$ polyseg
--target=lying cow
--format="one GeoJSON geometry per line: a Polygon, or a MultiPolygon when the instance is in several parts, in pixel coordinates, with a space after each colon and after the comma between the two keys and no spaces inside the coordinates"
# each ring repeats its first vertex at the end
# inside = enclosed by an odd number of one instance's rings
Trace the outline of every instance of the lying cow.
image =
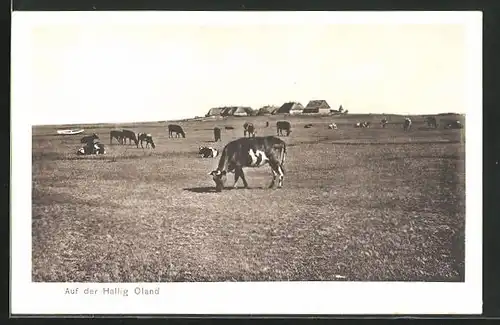
{"type": "Polygon", "coordinates": [[[151,134],[143,133],[138,133],[138,142],[140,142],[141,148],[145,149],[144,148],[143,144],[144,140],[146,143],[146,148],[148,148],[150,144],[152,148],[155,149],[155,144],[154,142],[151,134]]]}
{"type": "Polygon", "coordinates": [[[229,142],[222,151],[219,161],[217,169],[208,174],[212,176],[215,183],[215,188],[217,192],[221,192],[227,179],[227,173],[235,173],[233,187],[236,187],[237,182],[241,176],[245,188],[249,188],[243,170],[244,167],[250,167],[254,168],[269,164],[272,170],[273,178],[269,188],[274,186],[278,177],[278,188],[282,188],[284,176],[284,165],[286,154],[286,145],[284,141],[274,136],[242,138],[229,142]]]}
{"type": "Polygon", "coordinates": [[[77,155],[89,155],[96,154],[96,155],[100,154],[104,154],[106,153],[104,144],[98,142],[94,143],[93,143],[88,142],[87,145],[81,148],[77,151],[77,155]]]}
{"type": "Polygon", "coordinates": [[[459,121],[458,120],[456,121],[450,122],[445,125],[445,129],[461,129],[463,128],[463,124],[459,121]]]}
{"type": "Polygon", "coordinates": [[[371,123],[366,121],[364,122],[358,122],[353,126],[356,128],[369,128],[371,123]]]}
{"type": "Polygon", "coordinates": [[[217,157],[219,152],[218,151],[216,148],[210,147],[199,147],[199,153],[202,159],[203,158],[213,158],[217,157]]]}
{"type": "Polygon", "coordinates": [[[328,129],[337,129],[337,125],[334,123],[332,123],[328,125],[328,129]]]}

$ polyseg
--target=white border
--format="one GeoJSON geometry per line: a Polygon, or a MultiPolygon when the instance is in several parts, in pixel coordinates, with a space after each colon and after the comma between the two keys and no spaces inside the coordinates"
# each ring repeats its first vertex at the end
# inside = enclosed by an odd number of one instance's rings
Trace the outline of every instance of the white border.
{"type": "MultiPolygon", "coordinates": [[[[12,16],[12,103],[11,116],[12,130],[11,155],[12,159],[11,266],[11,313],[16,314],[232,314],[477,314],[482,312],[482,12],[267,12],[263,13],[235,12],[14,12],[12,16]],[[232,283],[185,283],[161,284],[161,293],[156,298],[132,295],[125,298],[118,296],[64,296],[63,288],[103,288],[105,284],[31,283],[31,129],[30,112],[25,110],[30,107],[30,81],[20,80],[15,76],[27,75],[20,70],[31,71],[25,54],[30,53],[30,31],[34,26],[50,24],[56,25],[100,23],[147,24],[295,24],[299,23],[402,24],[420,24],[445,23],[464,24],[467,35],[467,60],[466,169],[466,270],[464,283],[335,282],[272,282],[232,283]]],[[[128,288],[130,292],[139,284],[109,284],[113,287],[128,288]]],[[[156,284],[145,284],[142,286],[154,288],[156,284]]]]}

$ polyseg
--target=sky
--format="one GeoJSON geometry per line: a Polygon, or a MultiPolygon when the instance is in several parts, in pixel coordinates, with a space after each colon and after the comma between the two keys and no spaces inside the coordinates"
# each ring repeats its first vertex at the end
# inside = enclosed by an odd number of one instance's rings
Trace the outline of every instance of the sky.
{"type": "Polygon", "coordinates": [[[33,125],[48,124],[147,121],[164,121],[205,115],[211,107],[243,105],[257,109],[265,105],[281,106],[284,102],[299,101],[305,106],[311,99],[325,99],[333,109],[342,106],[351,113],[430,114],[444,112],[465,113],[466,71],[466,36],[464,24],[369,23],[364,24],[291,22],[280,24],[209,24],[204,22],[185,24],[163,23],[156,21],[146,24],[93,20],[86,23],[33,24],[27,35],[31,50],[24,55],[28,69],[24,84],[30,84],[31,116],[33,125]]]}

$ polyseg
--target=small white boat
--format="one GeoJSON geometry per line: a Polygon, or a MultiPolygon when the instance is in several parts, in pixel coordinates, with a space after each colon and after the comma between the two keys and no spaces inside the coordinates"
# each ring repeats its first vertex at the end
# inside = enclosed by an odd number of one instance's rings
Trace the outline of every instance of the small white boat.
{"type": "Polygon", "coordinates": [[[84,129],[65,129],[61,130],[57,130],[57,134],[64,135],[72,135],[79,134],[84,132],[84,129]]]}

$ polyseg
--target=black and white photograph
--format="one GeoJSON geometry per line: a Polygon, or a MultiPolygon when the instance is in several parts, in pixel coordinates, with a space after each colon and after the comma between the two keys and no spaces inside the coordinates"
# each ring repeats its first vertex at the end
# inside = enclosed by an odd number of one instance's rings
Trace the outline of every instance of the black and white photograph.
{"type": "Polygon", "coordinates": [[[13,309],[21,313],[158,313],[163,314],[286,313],[481,313],[482,216],[481,201],[482,113],[481,12],[19,12],[13,14],[12,24],[12,253],[13,309]],[[34,299],[42,301],[35,304],[22,303],[34,299]]]}

